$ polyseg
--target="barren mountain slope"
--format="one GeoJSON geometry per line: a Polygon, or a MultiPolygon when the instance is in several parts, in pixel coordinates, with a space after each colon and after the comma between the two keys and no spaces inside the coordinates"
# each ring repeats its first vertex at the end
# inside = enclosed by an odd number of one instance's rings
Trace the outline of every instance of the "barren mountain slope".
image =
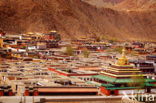
{"type": "Polygon", "coordinates": [[[145,10],[149,9],[147,10],[151,9],[152,10],[156,9],[156,0],[81,0],[97,7],[111,8],[119,10],[128,10],[126,9],[131,10],[139,10],[137,9],[141,10],[143,9],[145,10]]]}
{"type": "Polygon", "coordinates": [[[107,35],[118,38],[118,39],[123,40],[156,40],[156,18],[156,11],[152,10],[153,11],[117,11],[107,8],[98,8],[94,6],[80,0],[1,0],[0,5],[0,28],[8,32],[14,32],[23,33],[31,31],[38,32],[45,32],[54,29],[58,30],[64,36],[75,37],[83,35],[87,35],[89,36],[97,34],[98,35],[107,35]]]}
{"type": "Polygon", "coordinates": [[[81,0],[88,3],[97,7],[101,7],[99,8],[103,7],[107,8],[105,7],[110,8],[111,8],[116,4],[117,4],[123,1],[124,0],[81,0]]]}
{"type": "Polygon", "coordinates": [[[156,10],[156,0],[125,0],[119,4],[114,7],[117,9],[124,9],[135,10],[139,9],[140,10],[156,10]]]}

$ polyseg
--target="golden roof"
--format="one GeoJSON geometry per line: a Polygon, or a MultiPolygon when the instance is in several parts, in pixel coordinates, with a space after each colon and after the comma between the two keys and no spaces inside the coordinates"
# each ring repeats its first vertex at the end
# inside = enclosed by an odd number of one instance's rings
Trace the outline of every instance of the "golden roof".
{"type": "Polygon", "coordinates": [[[29,32],[26,34],[35,34],[33,32],[29,32]]]}
{"type": "Polygon", "coordinates": [[[54,30],[49,31],[52,32],[56,33],[58,31],[54,30]]]}
{"type": "Polygon", "coordinates": [[[122,50],[122,55],[120,59],[119,57],[117,64],[120,65],[129,65],[129,62],[125,55],[125,51],[126,51],[124,47],[122,50]]]}

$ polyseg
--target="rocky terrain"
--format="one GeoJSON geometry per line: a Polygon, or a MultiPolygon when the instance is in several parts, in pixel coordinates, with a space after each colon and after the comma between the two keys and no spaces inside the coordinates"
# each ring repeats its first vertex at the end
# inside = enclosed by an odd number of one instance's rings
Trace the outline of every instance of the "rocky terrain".
{"type": "Polygon", "coordinates": [[[54,29],[60,32],[63,36],[68,37],[73,37],[71,38],[77,37],[82,35],[91,36],[96,35],[103,36],[101,35],[108,36],[111,38],[116,38],[120,40],[133,40],[152,41],[156,41],[156,6],[155,0],[140,0],[141,3],[138,4],[139,0],[117,0],[109,2],[108,0],[102,1],[111,5],[110,7],[101,7],[94,3],[93,4],[89,3],[89,0],[86,1],[82,0],[0,0],[0,28],[5,31],[9,33],[24,33],[32,31],[33,32],[46,32],[50,30],[54,29]]]}

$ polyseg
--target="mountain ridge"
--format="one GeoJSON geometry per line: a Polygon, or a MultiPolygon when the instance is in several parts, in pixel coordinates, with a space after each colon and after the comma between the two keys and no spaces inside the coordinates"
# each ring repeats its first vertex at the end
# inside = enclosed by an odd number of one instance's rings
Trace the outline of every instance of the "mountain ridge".
{"type": "Polygon", "coordinates": [[[83,35],[90,36],[96,35],[100,36],[105,35],[103,36],[108,36],[111,38],[116,38],[120,40],[135,40],[152,41],[156,40],[156,20],[152,18],[156,18],[156,12],[155,10],[139,11],[125,11],[127,10],[120,11],[109,8],[98,8],[95,6],[89,4],[80,0],[26,0],[28,1],[22,0],[1,0],[0,5],[0,21],[1,19],[0,28],[1,28],[5,31],[9,32],[10,33],[24,33],[32,31],[33,32],[42,32],[44,33],[54,29],[58,31],[62,34],[62,36],[75,38],[79,37],[83,35]]]}

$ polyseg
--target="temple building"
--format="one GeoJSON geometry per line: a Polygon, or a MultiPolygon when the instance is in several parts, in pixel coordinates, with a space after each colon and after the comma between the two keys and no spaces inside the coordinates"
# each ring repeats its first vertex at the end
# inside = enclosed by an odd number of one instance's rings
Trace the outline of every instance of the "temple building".
{"type": "Polygon", "coordinates": [[[134,64],[135,66],[135,67],[139,68],[142,72],[144,74],[154,74],[155,73],[155,69],[154,64],[153,62],[142,61],[136,60],[137,61],[133,60],[135,61],[129,61],[130,64],[134,64]]]}
{"type": "Polygon", "coordinates": [[[51,31],[50,32],[50,33],[45,35],[45,38],[49,40],[60,41],[61,39],[61,37],[59,33],[56,32],[58,31],[53,30],[51,31]]]}
{"type": "Polygon", "coordinates": [[[129,60],[126,58],[125,53],[125,49],[122,50],[122,55],[120,59],[119,58],[116,64],[111,64],[111,66],[106,69],[107,70],[101,72],[100,75],[93,76],[98,82],[103,83],[100,88],[101,93],[105,94],[106,95],[119,95],[125,93],[133,93],[131,92],[137,93],[138,91],[136,90],[140,89],[143,93],[147,92],[149,93],[155,90],[154,88],[156,87],[154,83],[156,82],[156,80],[152,79],[147,79],[145,74],[144,74],[139,70],[141,69],[135,68],[135,66],[129,64],[129,60]],[[144,86],[140,86],[141,83],[144,86]]]}
{"type": "Polygon", "coordinates": [[[146,55],[146,60],[156,61],[156,55],[148,55],[147,57],[146,55]]]}

